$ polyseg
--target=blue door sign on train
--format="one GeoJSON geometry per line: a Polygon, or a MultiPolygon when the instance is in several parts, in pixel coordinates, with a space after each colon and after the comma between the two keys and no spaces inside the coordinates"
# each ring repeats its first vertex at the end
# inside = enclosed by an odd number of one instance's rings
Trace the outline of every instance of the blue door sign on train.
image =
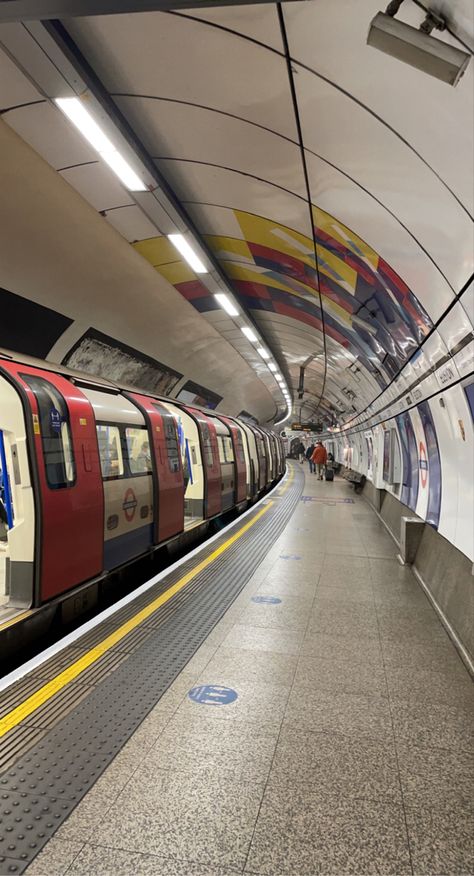
{"type": "Polygon", "coordinates": [[[201,685],[193,687],[189,692],[188,696],[192,701],[200,704],[218,706],[226,705],[235,701],[238,697],[237,692],[231,688],[219,685],[201,685]]]}
{"type": "Polygon", "coordinates": [[[50,426],[53,431],[58,432],[61,430],[61,414],[56,408],[52,407],[50,410],[50,426]]]}
{"type": "Polygon", "coordinates": [[[259,604],[277,604],[283,602],[280,598],[273,596],[259,595],[255,595],[257,596],[252,597],[252,602],[259,604]]]}

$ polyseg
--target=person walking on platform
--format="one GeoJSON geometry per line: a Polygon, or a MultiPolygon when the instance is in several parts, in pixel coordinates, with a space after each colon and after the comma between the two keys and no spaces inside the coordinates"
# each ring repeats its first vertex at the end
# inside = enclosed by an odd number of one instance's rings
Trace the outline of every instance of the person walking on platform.
{"type": "Polygon", "coordinates": [[[308,459],[309,467],[309,472],[312,473],[314,472],[314,464],[312,460],[312,455],[314,451],[315,447],[314,443],[311,443],[309,447],[307,449],[305,454],[307,461],[308,459]]]}
{"type": "Polygon", "coordinates": [[[312,460],[315,465],[315,470],[320,480],[323,480],[324,476],[325,467],[327,460],[327,452],[321,441],[318,441],[316,446],[312,455],[312,460]]]}
{"type": "Polygon", "coordinates": [[[300,441],[298,449],[299,460],[302,464],[304,462],[305,454],[305,447],[302,441],[300,441]]]}

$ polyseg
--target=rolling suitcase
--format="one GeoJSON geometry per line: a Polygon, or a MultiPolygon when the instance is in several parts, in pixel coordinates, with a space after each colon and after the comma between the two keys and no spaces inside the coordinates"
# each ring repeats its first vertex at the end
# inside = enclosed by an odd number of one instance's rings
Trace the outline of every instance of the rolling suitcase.
{"type": "Polygon", "coordinates": [[[330,468],[327,467],[325,473],[325,480],[328,481],[333,481],[334,479],[334,469],[330,468]]]}

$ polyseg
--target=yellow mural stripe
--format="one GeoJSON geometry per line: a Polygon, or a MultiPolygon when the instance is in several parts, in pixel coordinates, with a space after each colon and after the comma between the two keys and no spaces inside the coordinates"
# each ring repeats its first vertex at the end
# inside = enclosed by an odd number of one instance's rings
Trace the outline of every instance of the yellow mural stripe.
{"type": "Polygon", "coordinates": [[[115,645],[179,592],[198,574],[208,567],[246,533],[273,506],[273,500],[271,500],[262,508],[244,525],[206,558],[200,562],[166,591],[133,616],[116,630],[91,649],[7,714],[0,721],[0,738],[24,720],[43,705],[68,684],[79,676],[115,645]]]}

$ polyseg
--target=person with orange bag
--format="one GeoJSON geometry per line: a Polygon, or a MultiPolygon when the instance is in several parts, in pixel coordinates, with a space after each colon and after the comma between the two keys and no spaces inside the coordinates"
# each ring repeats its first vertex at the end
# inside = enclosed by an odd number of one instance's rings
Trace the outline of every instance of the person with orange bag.
{"type": "Polygon", "coordinates": [[[325,467],[327,460],[327,452],[321,441],[318,441],[311,458],[315,466],[315,472],[319,477],[320,480],[323,480],[324,476],[325,467]]]}

